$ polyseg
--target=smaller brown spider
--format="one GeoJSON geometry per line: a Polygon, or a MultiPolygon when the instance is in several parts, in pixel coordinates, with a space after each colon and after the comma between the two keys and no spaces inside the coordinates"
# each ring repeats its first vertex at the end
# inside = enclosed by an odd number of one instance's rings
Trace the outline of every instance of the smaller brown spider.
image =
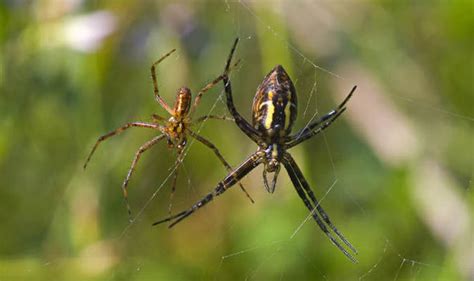
{"type": "MultiPolygon", "coordinates": [[[[152,115],[153,123],[137,122],[133,122],[127,123],[117,129],[99,137],[92,149],[83,167],[86,168],[88,163],[98,146],[101,142],[124,131],[132,127],[138,127],[154,129],[160,132],[160,134],[142,145],[135,154],[130,168],[122,185],[123,194],[126,204],[130,220],[132,222],[132,215],[130,206],[128,200],[128,194],[127,187],[136,165],[140,158],[141,154],[163,139],[166,139],[170,149],[175,148],[177,152],[177,158],[175,162],[173,180],[170,198],[169,212],[171,212],[171,201],[176,188],[176,184],[178,172],[177,166],[183,161],[184,153],[184,149],[187,143],[187,137],[190,136],[206,146],[213,151],[228,171],[232,171],[232,168],[223,157],[215,145],[207,139],[192,131],[190,127],[209,119],[234,120],[225,116],[205,115],[193,121],[192,116],[201,99],[202,95],[209,90],[224,78],[223,74],[219,76],[200,90],[194,99],[193,103],[191,106],[192,98],[191,89],[184,87],[178,89],[173,109],[168,105],[159,94],[159,92],[155,69],[158,64],[173,53],[177,49],[173,49],[151,65],[151,73],[153,82],[155,99],[171,116],[169,120],[157,114],[152,115]]],[[[242,190],[253,204],[254,202],[241,183],[239,183],[242,190]]],[[[239,63],[238,60],[234,67],[239,63]]]]}

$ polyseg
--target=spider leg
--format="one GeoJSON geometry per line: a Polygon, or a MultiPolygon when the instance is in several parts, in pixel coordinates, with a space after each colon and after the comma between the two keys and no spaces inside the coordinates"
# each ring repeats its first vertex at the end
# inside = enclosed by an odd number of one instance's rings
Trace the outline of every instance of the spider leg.
{"type": "Polygon", "coordinates": [[[321,220],[320,216],[344,243],[356,254],[358,253],[354,248],[344,237],[331,222],[329,218],[322,208],[317,200],[314,195],[296,163],[290,155],[286,153],[282,161],[293,184],[299,196],[302,200],[308,209],[320,228],[326,235],[330,240],[345,256],[349,258],[352,262],[357,263],[357,261],[337,240],[329,231],[325,224],[321,220]],[[308,193],[315,206],[313,207],[309,200],[306,193],[308,193]]]}
{"type": "Polygon", "coordinates": [[[132,222],[132,217],[131,208],[128,199],[128,191],[127,187],[131,177],[140,158],[142,153],[143,153],[161,140],[166,136],[162,134],[158,136],[147,142],[141,146],[135,154],[134,158],[131,165],[129,169],[126,177],[122,185],[122,188],[123,194],[126,204],[130,222],[132,222]]]}
{"type": "Polygon", "coordinates": [[[267,171],[265,168],[263,171],[263,179],[264,185],[267,191],[271,193],[273,193],[274,192],[277,180],[280,170],[280,166],[278,166],[274,173],[272,178],[271,185],[269,185],[269,182],[267,176],[267,171]]]}
{"type": "MultiPolygon", "coordinates": [[[[194,100],[194,102],[190,110],[189,115],[190,116],[192,116],[193,113],[196,108],[199,104],[203,94],[209,90],[222,80],[224,79],[224,75],[222,74],[209,83],[199,91],[194,100]]],[[[231,67],[233,68],[237,66],[240,62],[240,60],[239,60],[231,67]]]]}
{"type": "Polygon", "coordinates": [[[223,80],[225,89],[226,96],[227,106],[230,112],[235,120],[235,122],[240,129],[250,138],[255,142],[259,144],[259,139],[260,133],[247,122],[238,112],[233,102],[232,93],[231,83],[229,79],[228,75],[230,71],[230,64],[238,42],[240,39],[236,38],[226,63],[223,80]]]}
{"type": "Polygon", "coordinates": [[[159,90],[156,75],[156,66],[166,58],[176,51],[176,49],[174,49],[169,52],[162,56],[162,57],[152,64],[151,69],[150,68],[153,83],[155,99],[169,114],[174,115],[174,111],[173,110],[163,99],[159,94],[159,90]]]}
{"type": "Polygon", "coordinates": [[[198,124],[208,119],[213,119],[229,121],[235,121],[234,118],[226,116],[209,115],[205,115],[198,118],[192,123],[194,124],[198,124]]]}
{"type": "Polygon", "coordinates": [[[177,181],[178,175],[179,165],[182,163],[184,155],[183,150],[178,150],[178,153],[176,161],[174,166],[172,186],[170,194],[170,201],[168,210],[168,214],[171,215],[172,205],[172,203],[174,195],[176,188],[177,181]]]}
{"type": "Polygon", "coordinates": [[[290,148],[314,136],[322,131],[328,127],[333,122],[346,110],[345,106],[348,101],[352,96],[357,87],[358,86],[354,86],[350,92],[343,101],[336,109],[331,111],[322,117],[318,120],[310,124],[292,136],[288,137],[286,148],[290,148]]]}
{"type": "Polygon", "coordinates": [[[99,137],[88,156],[83,166],[84,169],[86,169],[87,165],[98,146],[101,142],[117,134],[119,134],[125,130],[130,128],[133,127],[139,127],[155,129],[160,127],[158,125],[140,122],[130,122],[132,123],[128,123],[117,129],[99,137]]]}
{"type": "MultiPolygon", "coordinates": [[[[214,144],[205,138],[194,132],[188,129],[187,130],[188,134],[212,150],[219,159],[223,165],[224,165],[228,172],[232,172],[232,168],[224,158],[220,152],[214,144]]],[[[254,201],[248,193],[240,181],[238,183],[241,189],[246,195],[249,200],[253,203],[254,203],[254,201]]]]}
{"type": "Polygon", "coordinates": [[[218,183],[216,188],[205,196],[199,201],[193,205],[190,209],[183,211],[177,214],[156,222],[152,224],[155,225],[170,221],[174,221],[169,225],[169,229],[214,199],[214,197],[218,196],[234,185],[241,179],[261,163],[264,156],[259,150],[246,159],[241,165],[226,176],[222,181],[218,183]]]}
{"type": "Polygon", "coordinates": [[[322,117],[318,122],[322,125],[318,128],[314,130],[307,130],[303,129],[304,131],[299,134],[295,135],[294,139],[290,137],[290,141],[286,143],[286,149],[288,149],[295,146],[308,139],[318,134],[324,130],[332,124],[345,110],[345,108],[344,108],[337,112],[333,111],[329,113],[329,114],[322,117]],[[330,114],[332,116],[328,117],[326,117],[330,114]],[[332,113],[332,112],[336,112],[334,114],[331,114],[332,113]]]}
{"type": "Polygon", "coordinates": [[[347,239],[343,235],[332,223],[329,217],[320,204],[314,194],[314,193],[305,179],[301,171],[294,160],[291,155],[287,153],[285,156],[288,162],[294,167],[294,171],[300,180],[305,191],[312,201],[321,216],[326,223],[336,234],[353,252],[357,254],[357,251],[347,239]]]}

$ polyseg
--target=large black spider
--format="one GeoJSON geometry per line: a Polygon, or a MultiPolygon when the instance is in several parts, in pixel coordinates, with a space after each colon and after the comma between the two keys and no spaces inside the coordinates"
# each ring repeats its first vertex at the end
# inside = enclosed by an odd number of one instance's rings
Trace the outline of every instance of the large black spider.
{"type": "Polygon", "coordinates": [[[356,250],[332,223],[329,217],[319,203],[300,169],[293,158],[287,150],[314,136],[324,130],[344,112],[346,104],[356,89],[356,85],[338,107],[302,129],[295,134],[291,135],[291,130],[297,114],[297,98],[294,86],[289,76],[280,64],[274,67],[259,86],[253,101],[253,121],[251,125],[238,113],[234,105],[232,96],[231,83],[228,76],[230,69],[230,64],[238,41],[237,37],[227,60],[223,79],[227,101],[227,106],[239,128],[258,145],[257,151],[248,157],[242,164],[227,175],[222,181],[218,183],[216,188],[195,204],[189,209],[154,223],[156,225],[164,222],[173,221],[168,227],[172,227],[212,200],[216,196],[220,195],[235,184],[260,164],[264,163],[263,176],[265,187],[269,193],[273,193],[280,169],[280,163],[284,166],[298,194],[323,232],[327,235],[331,242],[353,262],[357,262],[355,258],[346,250],[328,229],[328,226],[352,252],[358,254],[356,250]],[[270,185],[267,178],[267,173],[274,173],[270,185]]]}

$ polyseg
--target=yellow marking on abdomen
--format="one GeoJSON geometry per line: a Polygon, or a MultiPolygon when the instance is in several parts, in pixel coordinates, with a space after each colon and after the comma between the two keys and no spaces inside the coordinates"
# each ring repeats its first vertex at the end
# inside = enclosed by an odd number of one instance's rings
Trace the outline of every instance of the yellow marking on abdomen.
{"type": "Polygon", "coordinates": [[[289,128],[290,124],[291,110],[291,106],[294,104],[290,101],[289,100],[285,106],[284,112],[285,116],[285,120],[284,127],[285,130],[289,128]]]}
{"type": "Polygon", "coordinates": [[[273,95],[274,95],[273,91],[269,91],[268,93],[267,100],[265,103],[270,102],[267,104],[267,108],[264,125],[266,129],[270,129],[273,121],[273,116],[275,109],[273,102],[273,95]]]}

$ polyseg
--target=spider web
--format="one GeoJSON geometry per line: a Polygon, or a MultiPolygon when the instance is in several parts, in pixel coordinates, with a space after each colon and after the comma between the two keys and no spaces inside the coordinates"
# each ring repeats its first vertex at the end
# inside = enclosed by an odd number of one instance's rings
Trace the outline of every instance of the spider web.
{"type": "MultiPolygon", "coordinates": [[[[463,123],[472,128],[473,118],[435,105],[425,96],[405,95],[399,92],[380,89],[357,70],[357,63],[333,64],[330,59],[320,62],[317,55],[311,56],[288,35],[289,31],[268,18],[285,17],[284,8],[289,8],[288,3],[271,6],[268,12],[263,12],[261,4],[243,1],[233,2],[226,1],[212,7],[222,10],[222,15],[234,23],[230,38],[237,36],[241,38],[236,55],[243,62],[232,73],[234,98],[244,96],[248,101],[245,105],[237,104],[237,108],[245,117],[249,116],[250,103],[254,90],[265,73],[247,84],[252,85],[253,91],[245,91],[239,77],[245,74],[245,70],[253,66],[251,48],[262,38],[270,40],[284,49],[294,62],[284,66],[289,68],[300,100],[300,111],[294,131],[303,128],[329,111],[340,102],[354,84],[359,86],[348,106],[347,112],[326,131],[290,151],[319,199],[319,204],[327,210],[333,222],[357,248],[359,264],[354,265],[341,254],[322,233],[298,197],[285,173],[281,173],[275,194],[270,196],[262,189],[261,169],[255,169],[242,181],[256,200],[255,205],[245,204],[227,208],[238,214],[220,213],[224,201],[232,197],[239,197],[238,186],[220,196],[170,231],[163,227],[150,229],[149,217],[144,217],[160,197],[168,198],[168,193],[174,171],[180,169],[180,178],[185,177],[192,194],[181,200],[178,193],[174,198],[177,202],[174,212],[189,206],[216,185],[211,185],[208,190],[194,190],[196,183],[186,171],[196,169],[186,161],[195,148],[193,138],[186,146],[182,165],[171,165],[165,178],[160,181],[145,202],[131,203],[139,206],[133,221],[121,230],[116,239],[121,244],[142,249],[147,247],[133,240],[139,232],[149,232],[151,236],[181,236],[183,231],[195,231],[194,227],[187,228],[186,224],[199,219],[202,224],[213,230],[215,215],[222,218],[224,225],[219,237],[201,229],[196,230],[196,244],[205,241],[210,247],[207,252],[198,254],[194,253],[173,257],[184,266],[191,262],[187,255],[198,259],[201,255],[215,261],[215,266],[206,270],[200,274],[202,280],[224,280],[233,272],[232,278],[241,280],[292,279],[296,268],[300,278],[323,280],[379,280],[382,273],[387,270],[392,280],[444,280],[445,262],[441,260],[424,260],[425,256],[414,253],[408,248],[401,247],[396,233],[384,233],[383,228],[369,224],[374,215],[372,206],[367,206],[362,194],[365,187],[350,182],[356,177],[346,172],[339,159],[345,156],[336,148],[338,136],[330,132],[346,123],[350,124],[347,130],[367,139],[367,146],[377,154],[384,165],[397,165],[421,151],[419,139],[431,135],[425,132],[419,133],[413,127],[407,131],[397,123],[391,121],[404,114],[395,115],[384,121],[396,128],[402,128],[397,132],[405,137],[404,143],[413,150],[408,153],[399,151],[389,151],[369,132],[378,130],[378,126],[366,132],[367,123],[359,117],[376,116],[381,112],[371,110],[368,105],[375,104],[381,108],[409,111],[415,109],[431,114],[439,114],[448,127],[454,123],[463,123]],[[234,232],[242,233],[240,220],[249,220],[247,232],[260,231],[253,237],[247,237],[237,244],[228,245],[226,239],[234,232]],[[319,146],[318,152],[326,167],[311,168],[318,163],[305,157],[305,152],[319,146]],[[284,222],[276,229],[272,229],[276,216],[284,222]],[[379,96],[384,94],[395,101],[396,107],[379,96]],[[367,228],[363,233],[356,232],[358,224],[365,224],[367,228]],[[281,209],[297,209],[296,213],[285,214],[281,209]],[[198,217],[197,213],[211,214],[212,218],[198,217]],[[335,264],[343,274],[335,275],[338,270],[331,269],[335,264]],[[260,225],[268,225],[269,231],[262,231],[260,225]],[[248,22],[254,23],[256,30],[249,29],[248,22]],[[212,243],[200,236],[211,236],[212,243]],[[370,101],[361,106],[361,101],[370,101]],[[357,108],[368,111],[361,113],[357,108]],[[418,137],[409,136],[418,133],[418,137]]],[[[412,165],[421,165],[415,169],[415,187],[435,186],[434,190],[419,188],[408,196],[421,203],[420,214],[431,208],[423,196],[429,193],[446,192],[446,188],[459,185],[440,166],[432,154],[422,160],[417,159],[412,165]]],[[[155,263],[143,259],[137,251],[127,249],[124,261],[134,269],[128,274],[134,277],[145,271],[153,271],[155,263]]],[[[212,114],[219,108],[226,108],[222,89],[203,113],[212,114]]],[[[174,244],[175,248],[163,249],[156,258],[156,263],[164,262],[173,255],[173,251],[186,251],[174,244]]],[[[322,2],[318,13],[308,9],[305,16],[325,16],[333,11],[330,4],[322,2]]],[[[389,193],[394,190],[381,187],[382,191],[371,190],[373,196],[390,198],[389,193]]],[[[457,196],[452,200],[431,198],[437,205],[458,200],[457,196]]],[[[256,146],[249,141],[246,156],[255,151],[256,146]]],[[[199,134],[208,124],[206,120],[194,130],[199,134]]],[[[458,221],[465,221],[465,209],[458,212],[458,221]]],[[[466,197],[471,193],[472,177],[465,192],[466,197]]],[[[120,275],[113,273],[106,280],[120,279],[120,275]]],[[[240,163],[241,159],[228,159],[233,166],[240,163]]],[[[207,95],[202,99],[213,100],[212,95],[207,95]]],[[[300,3],[294,5],[308,5],[313,8],[310,3],[300,3]]],[[[349,30],[343,23],[340,29],[349,30]]],[[[174,276],[177,271],[164,276],[174,276]]],[[[163,267],[158,267],[162,272],[167,270],[163,267]]],[[[401,120],[409,124],[410,120],[401,120]]]]}

